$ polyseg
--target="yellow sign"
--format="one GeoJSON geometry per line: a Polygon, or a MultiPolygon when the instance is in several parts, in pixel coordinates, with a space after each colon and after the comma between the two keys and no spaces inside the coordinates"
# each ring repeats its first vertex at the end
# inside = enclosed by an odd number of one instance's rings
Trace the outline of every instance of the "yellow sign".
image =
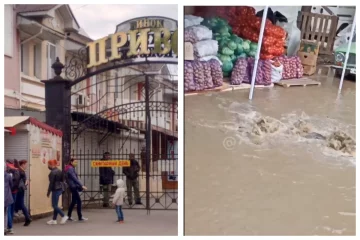
{"type": "Polygon", "coordinates": [[[112,61],[119,60],[130,59],[155,57],[156,58],[176,58],[178,53],[178,33],[177,29],[172,31],[164,27],[164,21],[160,19],[147,19],[145,18],[132,23],[130,31],[124,32],[117,32],[101,39],[91,42],[87,44],[89,60],[87,68],[95,67],[112,61]],[[107,42],[110,42],[110,52],[107,56],[107,42]]]}
{"type": "Polygon", "coordinates": [[[93,160],[91,163],[91,167],[95,168],[102,167],[129,167],[130,165],[130,160],[97,160],[93,160]]]}

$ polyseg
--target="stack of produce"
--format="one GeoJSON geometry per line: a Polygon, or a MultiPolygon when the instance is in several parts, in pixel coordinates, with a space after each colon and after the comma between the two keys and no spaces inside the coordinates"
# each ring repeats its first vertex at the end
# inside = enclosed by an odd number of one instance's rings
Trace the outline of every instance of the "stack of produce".
{"type": "Polygon", "coordinates": [[[219,61],[215,59],[212,59],[208,61],[185,61],[184,66],[184,80],[185,78],[184,88],[185,92],[197,91],[201,91],[205,89],[209,89],[214,87],[221,86],[223,82],[222,77],[222,70],[219,61]]]}
{"type": "Polygon", "coordinates": [[[303,67],[300,59],[298,56],[292,57],[282,56],[278,58],[279,62],[283,65],[282,78],[282,79],[286,79],[299,78],[303,77],[303,67]]]}
{"type": "Polygon", "coordinates": [[[191,62],[185,62],[185,67],[187,68],[185,72],[185,91],[199,91],[212,88],[220,84],[218,79],[215,80],[215,86],[212,78],[212,71],[211,66],[215,66],[213,62],[211,65],[209,60],[213,59],[217,62],[221,69],[220,63],[221,64],[220,60],[216,57],[218,50],[218,42],[212,39],[213,35],[211,30],[205,26],[199,24],[204,20],[202,18],[189,15],[185,15],[185,21],[186,27],[184,31],[184,38],[185,42],[192,42],[194,49],[195,61],[191,62]]]}
{"type": "MultiPolygon", "coordinates": [[[[206,17],[215,15],[223,18],[228,21],[233,33],[243,38],[257,43],[259,39],[262,18],[255,16],[255,8],[242,6],[243,7],[218,7],[209,13],[205,14],[205,10],[199,13],[206,17]]],[[[284,51],[286,32],[280,27],[272,24],[270,20],[266,19],[265,28],[264,33],[260,58],[263,59],[271,59],[275,57],[283,55],[284,51]]]]}
{"type": "Polygon", "coordinates": [[[206,19],[201,23],[213,31],[213,35],[214,39],[218,41],[219,45],[219,49],[218,56],[223,65],[222,64],[223,71],[223,75],[226,77],[230,76],[234,64],[238,58],[255,57],[258,45],[248,40],[244,40],[236,35],[235,34],[231,34],[232,30],[228,23],[225,19],[217,17],[206,19]]]}
{"type": "MultiPolygon", "coordinates": [[[[255,61],[254,58],[242,58],[238,59],[234,67],[231,77],[231,84],[234,85],[239,85],[243,83],[251,83],[251,80],[255,61]]],[[[268,60],[259,60],[258,65],[257,72],[255,80],[255,84],[258,85],[269,85],[272,83],[271,80],[271,62],[268,60]]]]}

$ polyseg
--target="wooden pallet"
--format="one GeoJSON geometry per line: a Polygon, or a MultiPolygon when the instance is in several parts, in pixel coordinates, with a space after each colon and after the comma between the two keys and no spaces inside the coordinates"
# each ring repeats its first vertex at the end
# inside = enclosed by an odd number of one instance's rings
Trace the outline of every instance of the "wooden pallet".
{"type": "MultiPolygon", "coordinates": [[[[219,87],[211,89],[207,89],[202,91],[197,91],[186,93],[185,92],[185,96],[190,96],[195,95],[204,94],[212,92],[222,92],[238,90],[249,89],[251,88],[251,84],[243,83],[240,85],[231,85],[229,81],[226,79],[225,81],[224,79],[223,85],[219,87]]],[[[270,88],[274,86],[273,84],[267,86],[263,85],[255,85],[255,88],[270,88]]]]}
{"type": "Polygon", "coordinates": [[[311,79],[307,78],[298,78],[300,79],[296,79],[282,80],[274,84],[279,85],[285,87],[298,86],[302,86],[304,87],[313,85],[317,86],[321,85],[321,82],[315,81],[311,79]]]}
{"type": "Polygon", "coordinates": [[[302,19],[300,28],[301,32],[301,39],[308,40],[314,40],[321,45],[319,50],[321,54],[325,54],[329,55],[333,54],[333,48],[335,40],[337,27],[339,18],[338,16],[333,16],[327,15],[308,12],[301,12],[301,19],[302,19]]]}

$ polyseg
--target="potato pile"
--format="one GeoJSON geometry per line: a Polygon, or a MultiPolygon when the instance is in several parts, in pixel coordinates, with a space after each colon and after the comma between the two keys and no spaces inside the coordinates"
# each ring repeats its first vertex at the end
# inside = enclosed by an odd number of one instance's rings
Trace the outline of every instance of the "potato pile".
{"type": "Polygon", "coordinates": [[[204,76],[204,69],[203,64],[199,61],[193,61],[192,67],[193,66],[194,77],[194,81],[196,85],[196,91],[200,91],[205,89],[204,76]]]}
{"type": "Polygon", "coordinates": [[[189,61],[185,61],[184,64],[184,81],[185,79],[184,87],[184,91],[186,92],[191,91],[195,91],[196,89],[196,85],[194,81],[194,72],[192,64],[193,63],[189,61]]]}
{"type": "Polygon", "coordinates": [[[231,84],[234,85],[239,85],[244,81],[249,81],[248,64],[248,62],[246,58],[238,58],[234,67],[232,71],[231,78],[231,84]]]}
{"type": "Polygon", "coordinates": [[[210,89],[214,87],[213,81],[212,79],[210,63],[208,62],[202,61],[204,62],[200,62],[203,64],[204,72],[204,79],[205,89],[210,89]]]}
{"type": "Polygon", "coordinates": [[[213,84],[215,87],[222,86],[223,82],[223,79],[222,68],[219,62],[215,59],[212,59],[209,61],[210,65],[211,73],[213,84]]]}

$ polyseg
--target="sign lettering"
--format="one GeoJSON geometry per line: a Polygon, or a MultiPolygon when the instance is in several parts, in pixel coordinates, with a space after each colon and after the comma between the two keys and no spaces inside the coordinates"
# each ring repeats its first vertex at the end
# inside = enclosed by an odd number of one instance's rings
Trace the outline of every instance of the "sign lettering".
{"type": "Polygon", "coordinates": [[[129,23],[130,25],[130,30],[126,32],[120,31],[108,36],[89,43],[87,45],[89,55],[87,68],[95,67],[112,61],[142,58],[177,58],[178,50],[178,33],[177,29],[169,29],[165,27],[165,21],[170,21],[168,20],[151,18],[144,18],[129,23]]]}

